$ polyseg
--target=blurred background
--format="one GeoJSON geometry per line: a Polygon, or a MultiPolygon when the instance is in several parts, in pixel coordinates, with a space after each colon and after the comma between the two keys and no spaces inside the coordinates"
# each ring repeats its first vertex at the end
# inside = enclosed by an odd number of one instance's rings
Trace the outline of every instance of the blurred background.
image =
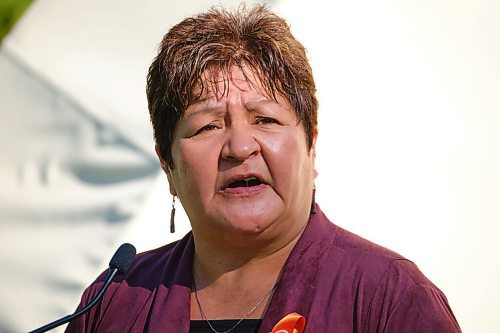
{"type": "MultiPolygon", "coordinates": [[[[499,332],[500,258],[500,3],[494,0],[346,1],[306,1],[278,0],[265,3],[288,20],[295,35],[307,48],[318,86],[319,121],[317,201],[335,223],[410,258],[446,294],[464,332],[499,332]]],[[[27,331],[73,311],[83,290],[106,266],[117,245],[130,241],[142,252],[182,237],[190,229],[185,215],[178,204],[177,233],[169,234],[170,197],[167,182],[156,159],[145,94],[145,77],[162,35],[174,24],[217,3],[232,8],[239,4],[233,1],[190,0],[176,3],[158,0],[133,1],[113,0],[0,0],[0,142],[0,333],[27,331]]]]}

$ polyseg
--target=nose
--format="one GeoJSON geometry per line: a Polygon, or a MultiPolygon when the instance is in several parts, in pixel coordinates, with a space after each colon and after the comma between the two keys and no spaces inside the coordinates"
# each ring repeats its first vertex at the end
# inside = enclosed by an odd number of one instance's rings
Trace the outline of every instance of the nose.
{"type": "Polygon", "coordinates": [[[245,161],[247,159],[260,153],[260,146],[258,142],[255,138],[253,131],[252,133],[251,125],[247,124],[241,124],[237,126],[231,126],[227,131],[227,137],[224,144],[222,151],[222,157],[227,160],[245,161]]]}

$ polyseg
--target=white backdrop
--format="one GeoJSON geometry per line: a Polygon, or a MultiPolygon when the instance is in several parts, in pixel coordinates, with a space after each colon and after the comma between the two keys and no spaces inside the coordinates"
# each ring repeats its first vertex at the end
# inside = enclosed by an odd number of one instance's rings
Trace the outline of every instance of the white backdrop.
{"type": "MultiPolygon", "coordinates": [[[[445,1],[330,1],[276,1],[269,5],[289,20],[292,29],[308,50],[317,82],[320,104],[318,154],[318,203],[337,224],[409,257],[445,292],[464,332],[496,332],[500,326],[497,278],[500,274],[500,225],[500,99],[500,27],[498,2],[490,0],[445,1]]],[[[25,75],[60,98],[59,109],[78,109],[71,121],[79,128],[95,124],[96,129],[80,150],[57,147],[59,140],[45,141],[49,135],[22,127],[30,122],[23,118],[20,108],[33,110],[37,105],[19,105],[13,100],[28,99],[35,89],[31,87],[25,95],[0,95],[1,115],[17,129],[2,139],[3,147],[19,141],[19,131],[33,139],[21,149],[30,162],[16,160],[16,151],[2,158],[2,178],[10,186],[0,190],[1,208],[17,207],[11,215],[0,214],[1,263],[10,263],[11,280],[0,277],[0,286],[21,291],[11,296],[0,292],[1,319],[6,330],[26,330],[72,310],[83,287],[104,267],[116,244],[129,240],[143,251],[174,239],[168,233],[170,199],[165,179],[156,166],[145,100],[145,74],[161,37],[174,22],[209,6],[209,2],[186,1],[182,5],[156,1],[133,2],[129,1],[37,0],[1,48],[6,65],[0,64],[0,84],[16,92],[24,86],[12,88],[12,76],[25,75]],[[40,222],[34,206],[49,212],[57,210],[69,187],[79,194],[70,209],[108,202],[124,218],[113,224],[104,209],[76,224],[74,215],[57,213],[58,225],[40,222]],[[72,161],[86,155],[102,178],[118,168],[125,177],[111,186],[103,186],[104,180],[74,184],[67,176],[70,163],[52,162],[59,153],[67,157],[56,160],[72,161]],[[23,267],[41,252],[45,268],[49,267],[64,282],[70,281],[75,285],[67,290],[64,302],[52,297],[55,288],[64,289],[64,283],[38,283],[36,271],[28,289],[16,275],[26,271],[23,267]],[[39,182],[15,177],[19,169],[30,176],[31,168],[46,168],[49,181],[59,180],[58,186],[40,186],[39,182]],[[50,146],[49,167],[38,162],[46,156],[32,153],[33,144],[50,146]],[[11,310],[12,304],[36,313],[22,323],[11,310]],[[126,144],[88,150],[103,136],[126,144]],[[57,304],[52,312],[39,314],[48,302],[57,304]],[[6,69],[23,67],[22,75],[6,69]],[[92,260],[77,259],[88,256],[91,247],[92,260]],[[34,210],[32,214],[19,214],[26,209],[34,210]]],[[[188,230],[186,216],[179,212],[177,238],[188,230]]],[[[75,214],[81,218],[83,208],[75,214]]]]}

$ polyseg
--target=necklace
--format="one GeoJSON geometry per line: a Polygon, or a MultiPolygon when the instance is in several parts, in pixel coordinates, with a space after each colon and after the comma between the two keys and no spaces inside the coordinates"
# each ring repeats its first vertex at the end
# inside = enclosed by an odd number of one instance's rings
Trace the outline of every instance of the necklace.
{"type": "Polygon", "coordinates": [[[212,325],[205,314],[202,307],[198,296],[196,282],[193,274],[193,284],[195,296],[196,301],[202,318],[206,321],[210,328],[214,333],[228,333],[232,331],[245,319],[253,313],[276,288],[279,282],[279,280],[275,283],[271,289],[258,301],[256,305],[251,308],[241,319],[237,321],[235,325],[228,330],[224,331],[217,331],[212,325]]]}

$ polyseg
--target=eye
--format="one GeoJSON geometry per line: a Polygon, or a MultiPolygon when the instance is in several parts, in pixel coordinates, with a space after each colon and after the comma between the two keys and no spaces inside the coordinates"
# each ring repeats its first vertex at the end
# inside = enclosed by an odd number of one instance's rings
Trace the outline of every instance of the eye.
{"type": "Polygon", "coordinates": [[[192,135],[195,136],[201,134],[201,133],[210,131],[214,130],[219,129],[219,126],[216,124],[211,123],[204,126],[194,133],[196,134],[192,135]]]}
{"type": "Polygon", "coordinates": [[[276,119],[269,117],[257,117],[257,124],[279,124],[279,123],[276,119]]]}

